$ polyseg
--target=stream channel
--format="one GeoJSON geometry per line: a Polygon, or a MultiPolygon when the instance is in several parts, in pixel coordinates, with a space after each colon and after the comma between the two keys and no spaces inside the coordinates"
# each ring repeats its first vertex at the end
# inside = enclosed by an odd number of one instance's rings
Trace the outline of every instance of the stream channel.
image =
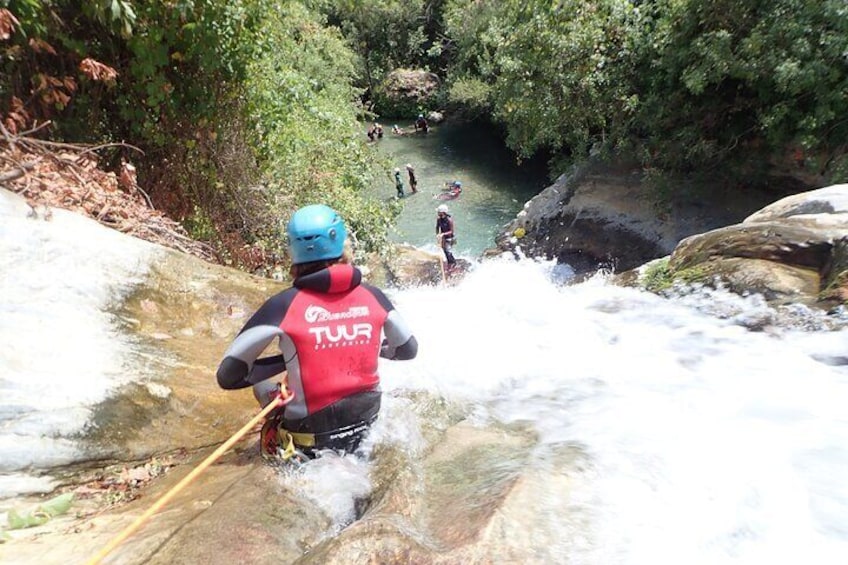
{"type": "MultiPolygon", "coordinates": [[[[494,246],[494,239],[500,227],[513,219],[527,201],[550,184],[544,162],[537,160],[518,164],[513,153],[504,147],[494,131],[470,123],[444,123],[432,127],[428,133],[395,134],[391,133],[392,121],[383,123],[386,132],[383,138],[375,142],[376,149],[389,155],[395,167],[400,169],[406,195],[393,237],[394,241],[413,245],[432,251],[437,251],[435,239],[435,208],[442,203],[447,204],[454,218],[457,235],[456,250],[459,256],[477,257],[486,249],[494,246]],[[462,181],[464,191],[457,199],[443,201],[437,199],[445,184],[454,180],[462,181]],[[418,193],[411,194],[405,164],[412,164],[418,180],[418,193]]],[[[373,187],[373,196],[381,199],[395,198],[396,192],[393,179],[386,179],[385,185],[373,187]]],[[[410,124],[396,123],[406,131],[412,131],[410,124]]]]}

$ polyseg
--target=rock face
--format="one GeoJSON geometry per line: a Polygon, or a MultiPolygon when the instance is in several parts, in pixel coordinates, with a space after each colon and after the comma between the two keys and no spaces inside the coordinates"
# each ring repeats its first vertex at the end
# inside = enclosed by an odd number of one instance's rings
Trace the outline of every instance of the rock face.
{"type": "Polygon", "coordinates": [[[423,109],[431,105],[441,85],[441,81],[437,75],[428,71],[417,69],[396,69],[386,76],[375,92],[375,98],[378,110],[381,114],[402,117],[414,117],[423,109]]]}
{"type": "Polygon", "coordinates": [[[440,253],[432,253],[407,244],[399,244],[394,247],[391,258],[386,260],[377,256],[368,257],[364,265],[360,265],[370,282],[382,286],[392,286],[402,288],[458,282],[471,267],[469,262],[461,258],[457,259],[458,269],[451,273],[444,272],[444,256],[440,253]]]}
{"type": "Polygon", "coordinates": [[[684,239],[674,250],[668,263],[669,274],[672,278],[697,271],[696,279],[707,282],[719,280],[736,292],[757,292],[774,303],[797,302],[811,304],[848,303],[848,189],[848,183],[806,192],[781,199],[751,215],[740,223],[684,239]]]}
{"type": "Polygon", "coordinates": [[[670,254],[681,238],[736,222],[773,199],[763,194],[752,192],[724,196],[717,191],[699,197],[695,192],[696,188],[682,183],[674,189],[682,202],[670,202],[660,209],[655,193],[644,182],[641,170],[624,164],[612,165],[589,164],[561,176],[554,184],[526,203],[523,210],[505,229],[497,239],[497,251],[516,251],[518,247],[527,255],[544,257],[569,264],[579,271],[594,271],[600,266],[613,267],[617,272],[631,269],[652,259],[670,254]]]}

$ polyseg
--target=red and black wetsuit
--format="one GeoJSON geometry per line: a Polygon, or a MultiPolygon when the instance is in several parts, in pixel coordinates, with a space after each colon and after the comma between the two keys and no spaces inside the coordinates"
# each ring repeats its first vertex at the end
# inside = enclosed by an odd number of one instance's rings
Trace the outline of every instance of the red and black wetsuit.
{"type": "Polygon", "coordinates": [[[225,389],[242,388],[260,383],[284,370],[288,371],[288,386],[295,394],[294,400],[285,407],[282,424],[289,432],[315,434],[316,448],[341,446],[350,449],[349,441],[338,442],[339,437],[349,439],[354,435],[358,437],[376,417],[380,406],[378,355],[391,359],[413,359],[417,353],[417,342],[388,298],[377,288],[361,282],[361,272],[351,265],[337,264],[317,272],[297,278],[292,287],[268,299],[244,326],[228,349],[217,373],[218,384],[225,389]],[[258,356],[276,337],[282,355],[256,361],[258,356]]]}

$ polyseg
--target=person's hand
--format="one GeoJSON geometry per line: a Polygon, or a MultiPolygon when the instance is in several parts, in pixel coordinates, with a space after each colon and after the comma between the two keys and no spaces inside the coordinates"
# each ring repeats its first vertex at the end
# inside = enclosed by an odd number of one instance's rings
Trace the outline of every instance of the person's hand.
{"type": "Polygon", "coordinates": [[[394,356],[394,349],[389,346],[387,339],[383,339],[380,351],[379,356],[383,358],[390,359],[394,356]]]}
{"type": "Polygon", "coordinates": [[[276,387],[268,393],[269,401],[270,403],[274,403],[281,406],[289,402],[294,396],[292,392],[287,389],[285,395],[283,392],[281,383],[277,383],[276,387]]]}

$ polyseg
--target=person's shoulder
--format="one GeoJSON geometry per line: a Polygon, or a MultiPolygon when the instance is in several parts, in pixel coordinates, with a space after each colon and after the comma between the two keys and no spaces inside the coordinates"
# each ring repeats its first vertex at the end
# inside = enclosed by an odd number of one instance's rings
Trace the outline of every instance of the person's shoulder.
{"type": "Polygon", "coordinates": [[[366,282],[362,282],[359,287],[372,294],[380,305],[388,312],[394,309],[394,307],[390,300],[386,295],[383,290],[378,287],[366,282]]]}
{"type": "Polygon", "coordinates": [[[294,297],[300,290],[293,286],[291,286],[268,298],[261,308],[279,306],[286,306],[291,303],[294,297]]]}
{"type": "Polygon", "coordinates": [[[246,325],[246,328],[261,325],[278,325],[285,316],[295,296],[300,291],[294,287],[290,287],[268,298],[254,313],[246,325]]]}

